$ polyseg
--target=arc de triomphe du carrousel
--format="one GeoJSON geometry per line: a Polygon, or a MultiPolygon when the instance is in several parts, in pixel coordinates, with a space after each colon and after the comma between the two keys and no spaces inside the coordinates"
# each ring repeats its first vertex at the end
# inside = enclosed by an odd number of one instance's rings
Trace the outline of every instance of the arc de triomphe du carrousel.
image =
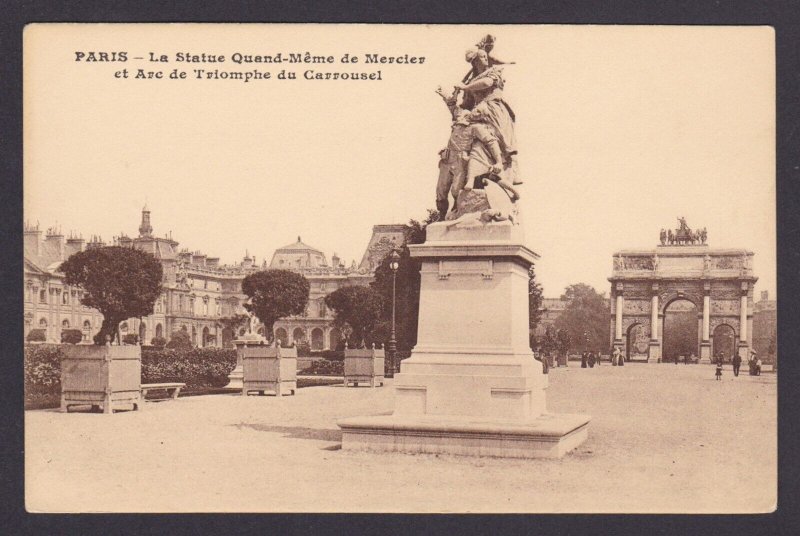
{"type": "Polygon", "coordinates": [[[690,341],[691,351],[703,362],[709,362],[724,349],[724,359],[729,360],[735,351],[747,362],[752,344],[753,290],[758,278],[753,273],[752,264],[753,252],[743,249],[725,249],[708,247],[706,228],[699,230],[690,229],[683,218],[679,218],[680,229],[661,230],[660,244],[652,249],[618,251],[614,254],[613,273],[609,280],[611,284],[611,320],[610,329],[613,345],[630,358],[640,357],[650,362],[659,362],[663,356],[665,336],[670,337],[665,320],[667,312],[672,304],[681,301],[689,302],[697,312],[696,341],[690,341]]]}

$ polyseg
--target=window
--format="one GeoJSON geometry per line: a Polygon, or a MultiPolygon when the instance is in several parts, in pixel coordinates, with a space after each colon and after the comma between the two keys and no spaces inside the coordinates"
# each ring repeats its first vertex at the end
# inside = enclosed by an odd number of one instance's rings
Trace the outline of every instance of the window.
{"type": "Polygon", "coordinates": [[[65,290],[65,291],[62,292],[62,304],[66,305],[69,304],[69,292],[65,290]]]}
{"type": "Polygon", "coordinates": [[[62,322],[62,329],[69,329],[70,327],[70,323],[68,319],[64,319],[62,322]]]}
{"type": "Polygon", "coordinates": [[[41,289],[39,293],[39,299],[40,303],[47,303],[47,294],[46,289],[41,289]]]}
{"type": "Polygon", "coordinates": [[[34,301],[33,300],[33,296],[34,288],[29,282],[26,286],[25,297],[25,301],[30,302],[34,301]]]}
{"type": "Polygon", "coordinates": [[[47,320],[44,318],[40,318],[39,324],[40,328],[47,328],[47,320]]]}

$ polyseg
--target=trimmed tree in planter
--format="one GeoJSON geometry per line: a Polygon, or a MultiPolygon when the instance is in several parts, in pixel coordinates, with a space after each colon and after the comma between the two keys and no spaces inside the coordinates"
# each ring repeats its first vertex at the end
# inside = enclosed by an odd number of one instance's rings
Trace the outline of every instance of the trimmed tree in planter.
{"type": "Polygon", "coordinates": [[[104,316],[103,323],[93,346],[64,346],[64,357],[61,368],[61,411],[67,411],[72,405],[91,405],[94,410],[102,406],[105,413],[111,413],[116,407],[133,405],[137,410],[141,403],[141,346],[113,346],[103,344],[114,336],[119,340],[118,326],[124,319],[152,314],[154,304],[161,292],[162,266],[152,255],[135,249],[112,246],[92,249],[76,253],[60,266],[67,284],[80,287],[85,291],[80,303],[99,310],[104,316]]]}
{"type": "Polygon", "coordinates": [[[166,343],[166,348],[171,349],[189,349],[193,347],[190,336],[187,331],[181,330],[177,330],[171,334],[170,342],[166,343]]]}
{"type": "MultiPolygon", "coordinates": [[[[242,284],[242,290],[249,298],[249,303],[245,304],[245,308],[256,316],[264,325],[265,335],[270,342],[273,338],[273,328],[276,321],[286,316],[303,314],[308,302],[310,286],[306,278],[299,274],[285,270],[266,270],[247,275],[242,284]]],[[[242,395],[246,395],[254,390],[263,395],[268,390],[279,396],[287,392],[296,393],[297,348],[281,348],[277,345],[270,346],[261,344],[257,341],[247,342],[237,342],[237,355],[242,367],[241,378],[242,395]]],[[[229,377],[231,381],[229,387],[238,387],[238,377],[233,372],[229,377]]]]}
{"type": "Polygon", "coordinates": [[[161,284],[163,273],[162,264],[148,253],[127,247],[110,246],[91,249],[74,254],[61,265],[60,269],[65,275],[66,284],[80,287],[85,291],[80,303],[86,306],[97,309],[103,316],[103,324],[94,339],[96,344],[105,344],[107,336],[118,340],[118,328],[120,323],[128,318],[152,315],[154,303],[163,290],[161,284]]]}
{"type": "Polygon", "coordinates": [[[304,276],[287,270],[275,270],[271,269],[250,274],[243,279],[242,290],[249,298],[249,303],[244,304],[245,309],[253,313],[264,325],[266,338],[271,341],[273,337],[273,326],[276,321],[287,316],[302,314],[307,306],[310,290],[310,284],[304,276]]]}
{"type": "MultiPolygon", "coordinates": [[[[369,287],[353,286],[346,286],[339,289],[326,296],[325,303],[335,314],[334,325],[341,328],[348,326],[353,329],[350,339],[357,346],[362,346],[365,340],[375,328],[380,318],[383,305],[383,298],[381,294],[369,287]]],[[[364,348],[357,349],[347,348],[345,352],[344,372],[345,386],[352,382],[357,386],[359,382],[369,382],[373,388],[379,380],[383,385],[384,377],[384,349],[364,348]]]]}

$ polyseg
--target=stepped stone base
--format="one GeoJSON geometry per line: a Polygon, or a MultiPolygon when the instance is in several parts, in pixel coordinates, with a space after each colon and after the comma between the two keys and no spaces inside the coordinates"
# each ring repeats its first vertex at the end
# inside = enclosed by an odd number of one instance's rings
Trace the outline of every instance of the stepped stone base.
{"type": "Polygon", "coordinates": [[[456,416],[404,416],[388,415],[348,418],[337,423],[342,430],[342,448],[346,450],[363,450],[383,452],[424,453],[443,453],[460,455],[518,458],[543,458],[558,459],[587,440],[589,416],[574,414],[543,414],[528,421],[501,422],[494,419],[478,419],[456,416]]]}

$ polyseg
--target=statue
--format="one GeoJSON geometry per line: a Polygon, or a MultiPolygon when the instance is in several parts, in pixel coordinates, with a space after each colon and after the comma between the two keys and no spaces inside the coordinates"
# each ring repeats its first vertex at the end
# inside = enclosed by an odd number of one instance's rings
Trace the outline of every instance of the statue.
{"type": "Polygon", "coordinates": [[[248,313],[249,318],[248,325],[248,333],[253,335],[257,334],[258,319],[255,314],[251,310],[248,313]]]}
{"type": "Polygon", "coordinates": [[[706,244],[707,238],[707,231],[705,226],[701,231],[700,234],[700,239],[702,244],[706,244]]]}
{"type": "Polygon", "coordinates": [[[688,226],[684,217],[679,217],[678,219],[680,226],[680,231],[687,231],[689,230],[688,226]]]}
{"type": "Polygon", "coordinates": [[[667,233],[667,240],[669,245],[674,245],[675,241],[675,236],[672,230],[673,229],[669,229],[667,233]]]}
{"type": "Polygon", "coordinates": [[[660,241],[662,246],[665,245],[667,238],[667,234],[665,230],[665,229],[662,228],[660,232],[660,241]]]}
{"type": "Polygon", "coordinates": [[[711,268],[711,259],[710,255],[706,254],[704,257],[704,271],[709,271],[711,268]]]}
{"type": "Polygon", "coordinates": [[[470,122],[470,112],[456,105],[455,95],[447,97],[439,87],[436,92],[441,95],[451,112],[453,119],[450,136],[447,147],[440,152],[439,177],[437,182],[436,205],[439,211],[440,221],[444,220],[448,211],[448,189],[456,204],[460,191],[472,189],[477,177],[492,176],[508,192],[513,202],[519,199],[519,193],[501,176],[503,159],[497,137],[489,125],[479,122],[470,122]]]}
{"type": "Polygon", "coordinates": [[[653,261],[652,260],[653,270],[656,271],[657,271],[659,267],[660,261],[658,254],[654,254],[653,261]]]}
{"type": "Polygon", "coordinates": [[[473,66],[461,82],[456,84],[454,94],[447,96],[440,88],[436,91],[444,100],[450,110],[453,123],[447,148],[440,152],[439,173],[436,202],[441,221],[446,218],[459,224],[508,220],[516,223],[515,208],[509,210],[504,200],[494,197],[502,206],[493,206],[488,194],[484,200],[479,194],[463,195],[474,189],[488,188],[494,192],[504,192],[513,205],[521,196],[514,186],[522,183],[518,174],[516,157],[517,153],[513,111],[503,97],[502,91],[504,84],[501,68],[494,65],[504,63],[489,55],[494,46],[494,36],[488,35],[466,53],[466,60],[473,66]],[[448,189],[454,200],[454,209],[449,212],[448,189]],[[463,218],[468,214],[474,212],[480,215],[463,218]],[[464,93],[459,105],[459,93],[464,93]],[[491,185],[499,187],[496,191],[491,185]]]}

